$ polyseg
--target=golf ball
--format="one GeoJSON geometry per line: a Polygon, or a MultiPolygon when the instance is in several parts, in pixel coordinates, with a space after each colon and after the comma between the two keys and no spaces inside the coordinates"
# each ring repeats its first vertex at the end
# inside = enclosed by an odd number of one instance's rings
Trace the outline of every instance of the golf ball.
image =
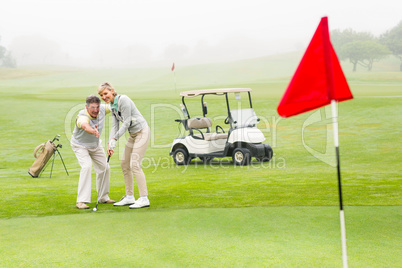
{"type": "Polygon", "coordinates": [[[97,208],[93,208],[93,211],[97,211],[97,208]]]}

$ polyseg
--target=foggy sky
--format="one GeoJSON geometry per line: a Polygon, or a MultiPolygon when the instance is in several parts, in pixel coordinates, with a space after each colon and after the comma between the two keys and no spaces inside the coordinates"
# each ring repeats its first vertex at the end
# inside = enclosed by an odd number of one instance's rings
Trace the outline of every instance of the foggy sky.
{"type": "Polygon", "coordinates": [[[293,1],[249,0],[245,1],[233,0],[205,0],[201,1],[181,0],[10,0],[0,0],[2,9],[0,20],[0,44],[12,51],[19,64],[52,64],[71,65],[82,64],[94,66],[143,65],[176,61],[185,64],[243,59],[285,52],[305,49],[322,16],[328,16],[330,30],[351,28],[357,31],[368,31],[377,36],[397,25],[402,19],[402,1],[398,0],[369,1],[365,0],[315,0],[293,1]]]}

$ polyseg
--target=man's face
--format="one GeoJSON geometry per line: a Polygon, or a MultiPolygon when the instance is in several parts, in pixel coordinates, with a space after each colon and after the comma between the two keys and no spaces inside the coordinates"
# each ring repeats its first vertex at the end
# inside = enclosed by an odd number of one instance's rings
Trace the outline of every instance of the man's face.
{"type": "Polygon", "coordinates": [[[94,118],[96,118],[98,116],[99,112],[100,104],[98,103],[92,103],[88,105],[86,105],[86,107],[87,111],[90,116],[94,118]]]}

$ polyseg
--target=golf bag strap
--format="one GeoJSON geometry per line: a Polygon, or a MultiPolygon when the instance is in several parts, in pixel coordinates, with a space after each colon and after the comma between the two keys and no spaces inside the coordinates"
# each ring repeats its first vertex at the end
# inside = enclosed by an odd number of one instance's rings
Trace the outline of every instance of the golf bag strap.
{"type": "Polygon", "coordinates": [[[45,144],[46,143],[43,143],[39,145],[35,148],[34,153],[34,157],[37,158],[37,151],[42,148],[45,144]]]}

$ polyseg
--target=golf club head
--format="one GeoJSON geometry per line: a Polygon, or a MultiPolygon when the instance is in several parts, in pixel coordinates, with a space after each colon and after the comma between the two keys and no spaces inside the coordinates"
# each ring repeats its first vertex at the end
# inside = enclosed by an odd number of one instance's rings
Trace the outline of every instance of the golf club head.
{"type": "Polygon", "coordinates": [[[59,136],[61,135],[57,134],[52,141],[53,143],[55,140],[59,141],[58,137],[61,137],[59,136]]]}

